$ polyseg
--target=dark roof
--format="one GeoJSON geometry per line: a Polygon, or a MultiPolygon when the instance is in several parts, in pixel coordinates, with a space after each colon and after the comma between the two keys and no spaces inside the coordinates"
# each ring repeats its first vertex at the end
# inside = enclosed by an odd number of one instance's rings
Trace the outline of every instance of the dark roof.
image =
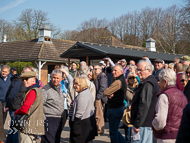
{"type": "Polygon", "coordinates": [[[51,28],[46,25],[44,25],[44,26],[38,29],[39,30],[49,30],[50,32],[51,28]]]}
{"type": "Polygon", "coordinates": [[[123,47],[137,49],[150,50],[148,48],[144,47],[135,46],[131,45],[126,45],[117,39],[113,36],[108,36],[110,37],[103,37],[99,39],[98,44],[111,45],[109,46],[123,47]]]}
{"type": "Polygon", "coordinates": [[[146,55],[147,56],[152,60],[159,58],[164,60],[167,61],[173,61],[174,58],[183,56],[184,55],[177,54],[165,53],[157,52],[153,52],[145,50],[139,49],[134,49],[131,47],[132,48],[110,46],[98,44],[83,42],[77,42],[77,43],[61,55],[60,57],[65,58],[69,58],[67,57],[74,58],[78,58],[82,57],[91,56],[91,59],[96,59],[100,57],[109,56],[111,57],[112,56],[120,58],[124,57],[128,57],[132,59],[134,58],[139,59],[144,56],[146,55]]]}
{"type": "Polygon", "coordinates": [[[145,41],[146,42],[156,42],[154,39],[150,38],[145,41]]]}
{"type": "Polygon", "coordinates": [[[0,62],[25,61],[31,61],[41,59],[46,60],[61,61],[66,60],[59,57],[62,52],[67,50],[68,49],[76,43],[76,41],[62,40],[60,40],[52,39],[52,43],[50,43],[42,42],[38,43],[38,39],[32,39],[34,40],[18,41],[8,42],[4,43],[0,43],[0,62]]]}

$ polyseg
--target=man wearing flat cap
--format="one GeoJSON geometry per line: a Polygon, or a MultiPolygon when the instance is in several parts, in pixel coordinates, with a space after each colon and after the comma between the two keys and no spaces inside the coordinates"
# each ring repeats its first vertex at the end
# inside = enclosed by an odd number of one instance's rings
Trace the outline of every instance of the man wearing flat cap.
{"type": "Polygon", "coordinates": [[[159,77],[158,79],[159,74],[163,69],[163,60],[161,59],[157,59],[155,60],[154,61],[154,70],[152,74],[156,79],[158,81],[159,81],[159,77]]]}
{"type": "Polygon", "coordinates": [[[36,73],[32,71],[30,71],[23,73],[20,77],[23,81],[25,86],[27,89],[24,95],[23,94],[23,99],[21,103],[21,107],[17,110],[15,112],[14,116],[18,115],[22,115],[26,114],[30,115],[30,117],[27,121],[24,130],[19,129],[19,142],[22,143],[26,143],[24,142],[31,143],[36,142],[36,139],[37,135],[44,135],[44,129],[43,122],[44,124],[43,111],[43,101],[41,92],[39,88],[40,87],[39,84],[36,84],[36,73]]]}
{"type": "Polygon", "coordinates": [[[181,63],[183,64],[184,71],[186,71],[189,66],[190,62],[190,57],[188,56],[183,56],[179,59],[181,59],[181,63]]]}

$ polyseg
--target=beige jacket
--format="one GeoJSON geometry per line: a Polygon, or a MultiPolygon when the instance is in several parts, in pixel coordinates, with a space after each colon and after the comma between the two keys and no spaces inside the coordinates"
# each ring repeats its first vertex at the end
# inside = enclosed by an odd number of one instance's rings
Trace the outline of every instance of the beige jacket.
{"type": "Polygon", "coordinates": [[[25,99],[27,95],[30,91],[34,89],[36,92],[36,98],[34,102],[31,106],[28,112],[28,113],[32,113],[30,117],[29,116],[29,120],[26,122],[25,129],[20,131],[23,133],[28,134],[39,135],[43,135],[45,134],[44,129],[44,125],[43,108],[43,101],[41,92],[39,88],[33,88],[29,90],[23,97],[25,97],[23,100],[23,103],[25,99]]]}

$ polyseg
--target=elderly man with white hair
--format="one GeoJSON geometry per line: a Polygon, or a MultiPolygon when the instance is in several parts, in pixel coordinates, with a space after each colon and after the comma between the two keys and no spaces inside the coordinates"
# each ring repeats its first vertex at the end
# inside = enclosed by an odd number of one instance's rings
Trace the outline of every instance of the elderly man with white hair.
{"type": "Polygon", "coordinates": [[[45,135],[40,138],[42,138],[41,143],[45,143],[49,142],[53,143],[53,142],[57,143],[60,142],[60,137],[62,129],[62,119],[61,117],[64,110],[64,98],[63,93],[60,82],[62,81],[62,71],[58,69],[56,69],[52,71],[51,76],[51,81],[44,86],[41,90],[43,98],[43,104],[44,114],[46,118],[45,123],[45,135]]]}
{"type": "Polygon", "coordinates": [[[133,132],[138,133],[139,133],[140,137],[140,140],[138,139],[133,138],[133,143],[152,143],[153,137],[151,126],[152,126],[151,121],[152,123],[152,118],[154,113],[154,109],[157,101],[157,99],[156,95],[159,93],[160,89],[157,81],[155,77],[151,74],[152,72],[152,66],[149,62],[142,60],[138,62],[137,69],[137,73],[141,81],[138,87],[134,97],[133,96],[131,107],[131,124],[133,124],[133,132]]]}
{"type": "MultiPolygon", "coordinates": [[[[90,70],[88,66],[84,65],[85,66],[80,67],[79,73],[81,74],[78,76],[85,77],[85,78],[87,82],[87,86],[88,84],[89,89],[91,92],[94,100],[92,101],[95,101],[96,91],[96,89],[94,83],[92,82],[88,79],[88,75],[90,72],[90,70]]],[[[74,99],[78,94],[73,87],[73,81],[72,84],[71,82],[67,91],[67,104],[70,109],[70,105],[73,100],[74,102],[74,99]]]]}
{"type": "Polygon", "coordinates": [[[184,94],[175,86],[176,80],[176,74],[173,70],[169,69],[165,69],[160,72],[159,77],[159,84],[160,88],[162,91],[157,95],[158,99],[155,110],[154,117],[153,122],[152,120],[153,131],[154,137],[157,138],[157,143],[175,143],[177,136],[178,131],[182,116],[183,110],[187,104],[188,103],[186,98],[184,94]]]}

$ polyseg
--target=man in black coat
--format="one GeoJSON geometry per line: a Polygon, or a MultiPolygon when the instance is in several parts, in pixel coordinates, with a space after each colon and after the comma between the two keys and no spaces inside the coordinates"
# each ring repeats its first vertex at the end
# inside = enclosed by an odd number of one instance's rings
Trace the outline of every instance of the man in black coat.
{"type": "MultiPolygon", "coordinates": [[[[146,61],[141,61],[138,63],[137,72],[139,77],[141,81],[141,82],[139,85],[135,95],[133,98],[131,106],[131,124],[133,124],[133,131],[140,134],[140,140],[141,142],[152,143],[153,137],[151,126],[154,111],[156,103],[157,103],[157,99],[156,95],[159,93],[160,89],[158,83],[156,79],[152,74],[151,76],[152,69],[152,65],[146,61]]],[[[139,142],[139,140],[133,140],[134,143],[137,142],[139,142]]]]}
{"type": "Polygon", "coordinates": [[[106,82],[108,82],[107,77],[102,71],[102,69],[99,65],[95,65],[94,68],[95,71],[97,75],[97,78],[94,82],[96,88],[96,92],[95,109],[95,116],[96,120],[97,128],[99,134],[104,134],[104,117],[103,104],[106,103],[107,103],[107,98],[108,97],[104,96],[104,92],[107,88],[108,87],[108,83],[106,82]]]}

